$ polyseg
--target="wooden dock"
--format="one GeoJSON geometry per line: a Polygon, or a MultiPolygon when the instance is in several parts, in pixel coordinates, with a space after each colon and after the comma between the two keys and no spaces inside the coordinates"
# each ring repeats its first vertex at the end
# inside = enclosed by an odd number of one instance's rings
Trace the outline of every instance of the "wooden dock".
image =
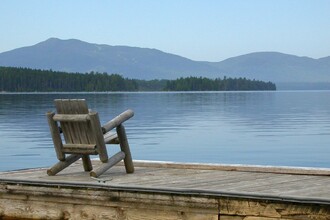
{"type": "Polygon", "coordinates": [[[330,169],[310,169],[278,167],[245,166],[201,164],[187,164],[156,162],[133,161],[136,169],[134,174],[126,174],[124,166],[120,164],[110,169],[98,179],[91,178],[88,172],[84,172],[80,160],[55,176],[48,176],[45,169],[32,169],[0,173],[0,219],[116,219],[121,220],[154,219],[169,220],[174,219],[243,220],[271,220],[284,219],[307,220],[312,219],[323,220],[330,219],[330,169]]]}

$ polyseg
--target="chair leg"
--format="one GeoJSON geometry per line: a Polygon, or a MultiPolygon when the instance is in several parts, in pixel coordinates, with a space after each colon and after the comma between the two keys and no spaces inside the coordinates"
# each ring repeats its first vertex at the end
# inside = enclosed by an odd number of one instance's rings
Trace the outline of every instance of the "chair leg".
{"type": "Polygon", "coordinates": [[[47,170],[47,174],[50,176],[56,175],[56,174],[64,169],[73,163],[78,160],[83,156],[80,155],[69,155],[64,161],[60,161],[54,165],[49,169],[47,170]]]}
{"type": "Polygon", "coordinates": [[[122,150],[125,154],[124,162],[126,171],[126,173],[133,173],[134,171],[134,167],[130,150],[126,134],[124,126],[121,123],[120,125],[116,127],[116,132],[117,130],[118,137],[120,144],[121,152],[122,150]]]}
{"type": "Polygon", "coordinates": [[[113,156],[109,158],[107,162],[101,164],[98,168],[93,170],[90,172],[90,176],[94,177],[98,177],[99,176],[105,172],[113,166],[117,164],[119,162],[125,158],[125,153],[121,151],[119,152],[113,156]]]}
{"type": "Polygon", "coordinates": [[[83,155],[82,159],[83,163],[84,171],[88,172],[92,170],[93,170],[92,164],[90,158],[90,156],[88,155],[83,155]]]}

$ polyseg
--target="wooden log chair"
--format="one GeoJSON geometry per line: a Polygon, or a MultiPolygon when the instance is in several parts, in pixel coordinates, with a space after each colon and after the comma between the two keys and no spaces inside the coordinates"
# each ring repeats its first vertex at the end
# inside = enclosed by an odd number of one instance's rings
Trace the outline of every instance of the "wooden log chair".
{"type": "Polygon", "coordinates": [[[47,170],[47,175],[55,175],[82,157],[83,166],[85,171],[90,171],[90,175],[93,177],[97,177],[122,160],[124,160],[125,168],[127,173],[134,173],[134,168],[125,130],[123,123],[134,115],[133,110],[127,110],[111,120],[101,127],[100,123],[98,113],[89,111],[86,101],[83,99],[54,99],[57,113],[51,112],[47,112],[47,117],[49,126],[57,157],[60,161],[47,170]],[[106,144],[119,144],[121,149],[122,150],[109,158],[107,153],[106,144]],[[99,155],[100,161],[103,163],[96,169],[94,170],[90,159],[90,155],[99,155]],[[109,132],[115,128],[116,132],[109,132]],[[60,137],[62,133],[64,137],[60,137]]]}

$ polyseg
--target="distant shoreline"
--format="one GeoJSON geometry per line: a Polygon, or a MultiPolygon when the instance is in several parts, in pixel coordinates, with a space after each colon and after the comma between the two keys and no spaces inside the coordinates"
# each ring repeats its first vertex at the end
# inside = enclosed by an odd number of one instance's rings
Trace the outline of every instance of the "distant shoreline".
{"type": "Polygon", "coordinates": [[[45,92],[77,92],[81,91],[92,92],[96,91],[100,92],[109,91],[253,91],[276,90],[276,85],[271,82],[266,82],[254,79],[241,78],[234,78],[226,77],[213,79],[204,77],[191,77],[172,79],[162,79],[146,80],[125,78],[118,74],[113,74],[93,72],[87,73],[74,73],[60,72],[49,70],[42,70],[26,68],[6,67],[0,67],[0,91],[17,92],[32,92],[36,91],[45,92]]]}
{"type": "Polygon", "coordinates": [[[67,91],[55,92],[57,91],[51,92],[37,92],[39,91],[31,92],[8,92],[4,91],[0,92],[0,95],[21,95],[19,94],[25,95],[23,94],[30,95],[34,95],[61,94],[197,94],[228,93],[272,93],[279,92],[277,93],[288,92],[292,93],[309,92],[330,92],[330,89],[325,89],[323,90],[270,90],[248,91],[105,91],[101,92],[97,91],[93,92],[88,91],[72,92],[67,91]]]}

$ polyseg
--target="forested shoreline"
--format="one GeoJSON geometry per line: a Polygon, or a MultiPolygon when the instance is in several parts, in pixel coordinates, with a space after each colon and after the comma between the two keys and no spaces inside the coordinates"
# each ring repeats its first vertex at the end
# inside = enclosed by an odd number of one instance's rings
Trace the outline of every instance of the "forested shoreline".
{"type": "Polygon", "coordinates": [[[181,78],[174,80],[167,80],[165,90],[172,91],[243,91],[266,90],[276,90],[276,86],[274,83],[255,80],[251,80],[244,78],[229,78],[225,77],[222,79],[218,78],[214,79],[211,79],[203,77],[189,77],[185,78],[181,78]]]}
{"type": "Polygon", "coordinates": [[[223,78],[211,79],[203,77],[193,77],[179,78],[175,80],[142,80],[125,78],[118,74],[112,74],[92,72],[88,73],[71,73],[48,70],[41,70],[26,68],[4,67],[0,67],[0,92],[80,92],[84,91],[91,92],[95,91],[99,92],[104,91],[230,91],[265,90],[276,90],[276,84],[269,82],[265,82],[257,80],[252,80],[244,78],[223,78]]]}

